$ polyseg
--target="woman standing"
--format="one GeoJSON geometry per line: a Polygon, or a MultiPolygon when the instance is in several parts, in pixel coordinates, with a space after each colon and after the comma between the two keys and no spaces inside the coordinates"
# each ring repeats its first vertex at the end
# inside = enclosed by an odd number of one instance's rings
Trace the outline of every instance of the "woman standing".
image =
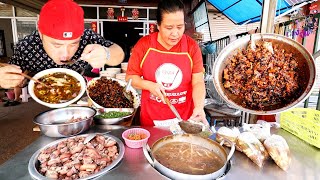
{"type": "Polygon", "coordinates": [[[148,126],[168,124],[176,117],[165,103],[163,94],[165,94],[184,120],[190,119],[207,123],[204,110],[205,88],[203,77],[203,65],[201,52],[197,43],[191,38],[184,34],[185,29],[184,12],[184,4],[179,0],[163,0],[158,4],[157,15],[157,26],[159,31],[151,34],[140,39],[135,46],[129,60],[126,79],[132,79],[132,85],[138,89],[142,89],[140,120],[142,125],[148,126]]]}

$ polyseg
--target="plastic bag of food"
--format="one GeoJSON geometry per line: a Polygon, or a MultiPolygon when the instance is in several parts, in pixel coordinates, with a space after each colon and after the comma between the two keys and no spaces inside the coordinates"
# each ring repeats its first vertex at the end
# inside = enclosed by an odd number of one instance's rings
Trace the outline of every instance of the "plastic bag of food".
{"type": "MultiPolygon", "coordinates": [[[[227,139],[232,142],[236,143],[237,138],[240,134],[240,132],[238,128],[234,127],[232,129],[227,127],[222,126],[224,127],[219,128],[216,134],[216,140],[220,143],[223,139],[227,139]]],[[[224,143],[225,146],[231,147],[231,146],[226,140],[224,143]]]]}
{"type": "Polygon", "coordinates": [[[248,124],[244,123],[243,126],[243,131],[246,132],[250,132],[252,133],[262,142],[267,138],[271,136],[270,131],[270,124],[266,122],[265,123],[259,124],[248,124]]]}
{"type": "Polygon", "coordinates": [[[264,145],[271,157],[280,168],[286,171],[288,169],[291,162],[291,157],[289,147],[286,141],[282,136],[276,135],[272,135],[272,136],[268,138],[264,141],[264,145]]]}
{"type": "Polygon", "coordinates": [[[257,165],[261,168],[263,165],[266,159],[268,159],[269,156],[267,151],[261,142],[257,139],[253,133],[249,132],[244,132],[240,134],[237,139],[237,145],[241,150],[244,153],[257,165]]]}

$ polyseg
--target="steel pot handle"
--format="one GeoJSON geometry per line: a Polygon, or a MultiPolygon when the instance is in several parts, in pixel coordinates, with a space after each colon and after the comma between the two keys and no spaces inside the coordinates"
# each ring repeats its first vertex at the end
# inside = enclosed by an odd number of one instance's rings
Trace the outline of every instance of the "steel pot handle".
{"type": "Polygon", "coordinates": [[[143,152],[147,160],[151,165],[152,166],[154,167],[154,163],[155,164],[153,159],[151,155],[151,150],[148,144],[147,143],[143,145],[143,152]]]}
{"type": "Polygon", "coordinates": [[[231,145],[231,149],[227,157],[227,162],[230,160],[233,155],[235,151],[235,143],[234,143],[229,140],[225,138],[226,139],[223,139],[220,143],[221,146],[223,146],[225,140],[226,141],[231,145]]]}
{"type": "Polygon", "coordinates": [[[312,56],[314,59],[315,61],[317,57],[318,58],[320,55],[320,50],[319,50],[312,55],[312,56]]]}

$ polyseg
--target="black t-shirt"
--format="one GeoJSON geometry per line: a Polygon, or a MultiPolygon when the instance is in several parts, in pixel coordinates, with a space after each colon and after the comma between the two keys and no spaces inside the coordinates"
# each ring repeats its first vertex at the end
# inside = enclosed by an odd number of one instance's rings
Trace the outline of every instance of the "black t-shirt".
{"type": "MultiPolygon", "coordinates": [[[[19,41],[14,50],[14,53],[9,62],[10,64],[14,64],[21,67],[22,70],[25,71],[27,70],[30,74],[35,74],[46,69],[55,68],[66,68],[74,70],[80,73],[86,66],[86,70],[89,64],[85,61],[80,60],[75,62],[74,64],[66,65],[57,65],[48,55],[45,51],[43,47],[42,41],[40,38],[38,31],[35,31],[20,41],[19,41]]],[[[106,47],[112,46],[113,42],[106,40],[100,35],[94,32],[90,29],[85,29],[80,41],[80,44],[78,49],[72,58],[73,60],[77,60],[81,55],[86,45],[91,44],[99,44],[106,47]]]]}

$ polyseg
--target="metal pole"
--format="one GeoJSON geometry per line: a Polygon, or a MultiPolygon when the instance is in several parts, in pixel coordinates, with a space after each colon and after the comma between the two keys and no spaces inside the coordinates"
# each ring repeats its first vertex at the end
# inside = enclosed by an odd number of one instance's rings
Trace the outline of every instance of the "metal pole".
{"type": "Polygon", "coordinates": [[[261,33],[274,33],[274,24],[276,12],[277,2],[277,0],[264,0],[262,6],[262,14],[261,21],[260,25],[261,33]]]}

